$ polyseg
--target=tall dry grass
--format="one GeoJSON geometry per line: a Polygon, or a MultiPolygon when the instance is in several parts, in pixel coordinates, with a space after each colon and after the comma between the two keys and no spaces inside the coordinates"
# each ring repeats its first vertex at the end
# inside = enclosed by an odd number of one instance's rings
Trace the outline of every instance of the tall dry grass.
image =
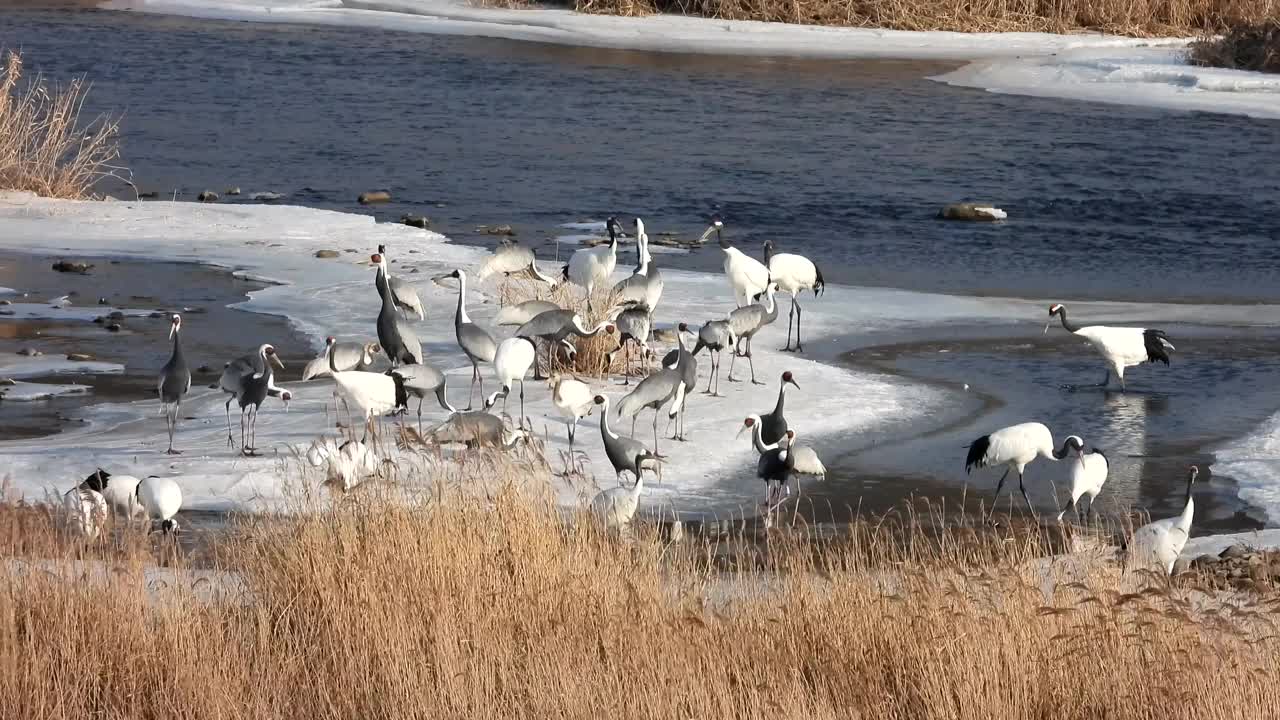
{"type": "Polygon", "coordinates": [[[1257,23],[1280,14],[1280,3],[1271,0],[811,0],[574,0],[575,9],[585,12],[638,16],[662,12],[695,15],[724,19],[919,30],[944,30],[969,32],[1038,31],[1064,33],[1087,30],[1138,36],[1193,35],[1204,32],[1220,32],[1238,23],[1257,23]]]}
{"type": "Polygon", "coordinates": [[[89,87],[83,79],[76,79],[64,86],[53,86],[39,75],[24,81],[22,56],[15,52],[7,52],[0,76],[0,189],[30,191],[46,197],[81,199],[89,197],[95,184],[105,177],[111,176],[131,185],[125,170],[112,164],[120,158],[118,142],[119,125],[116,118],[104,115],[82,122],[82,111],[89,87]]]}
{"type": "Polygon", "coordinates": [[[1280,73],[1280,20],[1274,17],[1260,23],[1235,26],[1218,36],[1206,37],[1192,44],[1188,56],[1189,61],[1195,65],[1275,73],[1280,73]]]}
{"type": "MultiPolygon", "coordinates": [[[[511,281],[500,284],[498,295],[501,306],[515,305],[528,300],[547,300],[563,308],[574,310],[581,316],[585,327],[592,328],[607,320],[616,304],[617,296],[611,287],[596,288],[589,303],[584,288],[565,282],[551,288],[540,282],[522,281],[511,281]]],[[[553,370],[589,377],[599,377],[605,374],[616,375],[625,370],[624,355],[618,352],[611,360],[607,355],[620,347],[617,333],[602,332],[590,337],[569,338],[578,352],[571,362],[564,351],[556,352],[551,359],[553,370]]]]}
{"type": "MultiPolygon", "coordinates": [[[[94,585],[54,572],[0,578],[0,715],[8,720],[83,717],[140,718],[606,717],[935,718],[1271,718],[1280,704],[1276,595],[1263,593],[1229,610],[1198,611],[1192,590],[1157,583],[1136,592],[1108,566],[1099,564],[1073,583],[1047,592],[1034,561],[1046,550],[1037,538],[960,527],[929,533],[908,525],[858,523],[825,538],[800,530],[775,532],[762,544],[735,537],[663,543],[645,526],[619,541],[557,511],[536,487],[552,481],[544,472],[495,462],[452,471],[455,480],[405,504],[401,487],[353,493],[332,506],[317,503],[309,512],[236,521],[219,547],[218,566],[237,575],[241,592],[208,602],[176,580],[159,589],[144,585],[145,552],[111,560],[113,571],[94,585]]],[[[0,534],[5,554],[21,552],[16,534],[0,534]]],[[[64,549],[53,558],[65,562],[82,553],[61,539],[64,549]]],[[[24,534],[53,532],[29,523],[24,534]]]]}

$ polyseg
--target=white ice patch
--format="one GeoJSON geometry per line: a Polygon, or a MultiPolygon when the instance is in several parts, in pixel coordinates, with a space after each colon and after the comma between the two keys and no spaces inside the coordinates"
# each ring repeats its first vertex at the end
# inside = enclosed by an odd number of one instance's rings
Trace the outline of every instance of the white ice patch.
{"type": "Polygon", "coordinates": [[[1244,500],[1261,507],[1266,511],[1268,523],[1280,523],[1280,413],[1265,422],[1251,434],[1227,443],[1214,451],[1216,461],[1213,467],[1214,472],[1233,478],[1240,487],[1239,495],[1244,500]]]}
{"type": "Polygon", "coordinates": [[[0,399],[11,402],[37,401],[65,395],[87,394],[93,389],[89,386],[74,384],[59,385],[38,383],[17,382],[12,385],[0,385],[0,399]]]}
{"type": "Polygon", "coordinates": [[[567,45],[680,53],[827,58],[883,58],[963,60],[1048,53],[1083,47],[1117,48],[1186,41],[1174,39],[1155,40],[1093,34],[921,32],[728,20],[674,15],[631,17],[589,14],[551,8],[519,9],[486,8],[459,0],[168,0],[111,0],[106,7],[216,19],[376,28],[423,33],[490,37],[567,45]]]}
{"type": "Polygon", "coordinates": [[[0,355],[0,377],[14,379],[40,377],[57,374],[116,374],[124,372],[124,366],[116,363],[93,361],[72,361],[63,356],[54,355],[26,356],[12,354],[0,355]]]}
{"type": "Polygon", "coordinates": [[[16,289],[5,287],[0,287],[0,295],[8,295],[17,294],[20,292],[16,289]]]}
{"type": "Polygon", "coordinates": [[[1150,106],[1179,110],[1238,114],[1261,118],[1280,118],[1280,76],[1246,71],[1196,67],[1187,64],[1185,48],[1078,49],[1047,56],[977,62],[933,79],[953,85],[986,89],[992,92],[1150,106]]]}

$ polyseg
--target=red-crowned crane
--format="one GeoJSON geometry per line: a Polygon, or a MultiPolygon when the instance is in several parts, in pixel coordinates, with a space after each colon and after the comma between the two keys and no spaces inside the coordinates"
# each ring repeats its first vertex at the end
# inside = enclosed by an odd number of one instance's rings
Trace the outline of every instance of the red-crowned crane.
{"type": "Polygon", "coordinates": [[[1061,522],[1066,512],[1074,508],[1079,516],[1079,501],[1086,496],[1089,500],[1088,507],[1084,518],[1087,523],[1092,511],[1094,501],[1105,483],[1109,472],[1109,462],[1102,450],[1095,447],[1086,453],[1083,441],[1079,436],[1068,436],[1065,442],[1078,454],[1077,462],[1071,463],[1070,478],[1070,498],[1068,503],[1058,515],[1057,521],[1061,522]]]}
{"type": "Polygon", "coordinates": [[[1061,449],[1056,449],[1050,430],[1043,424],[1036,422],[1027,422],[1003,428],[977,439],[969,445],[965,468],[967,475],[975,467],[980,468],[1006,466],[1006,470],[998,482],[995,495],[996,501],[1010,470],[1016,470],[1018,474],[1019,488],[1030,510],[1034,513],[1034,508],[1025,490],[1024,473],[1025,467],[1039,457],[1055,461],[1065,458],[1071,450],[1065,442],[1061,449]]]}
{"type": "Polygon", "coordinates": [[[699,242],[705,242],[713,232],[724,254],[723,269],[738,307],[742,307],[751,302],[753,297],[763,292],[769,283],[769,270],[763,263],[745,254],[733,246],[723,236],[723,221],[717,213],[712,216],[710,225],[700,238],[699,242]]]}
{"type": "Polygon", "coordinates": [[[796,331],[796,341],[795,352],[802,352],[801,331],[802,308],[798,302],[798,294],[805,290],[812,292],[816,298],[824,292],[825,284],[821,271],[812,261],[801,255],[789,253],[775,253],[773,240],[768,240],[764,243],[763,250],[770,280],[777,284],[779,292],[791,294],[787,341],[783,351],[793,351],[791,344],[791,333],[793,319],[796,331]]]}
{"type": "Polygon", "coordinates": [[[1192,487],[1198,476],[1199,470],[1197,466],[1191,466],[1188,471],[1184,509],[1179,516],[1151,522],[1135,531],[1130,541],[1125,547],[1127,568],[1159,566],[1168,574],[1172,574],[1174,565],[1189,537],[1194,511],[1192,487]]]}
{"type": "Polygon", "coordinates": [[[1107,387],[1113,373],[1119,381],[1123,392],[1125,388],[1124,369],[1148,362],[1161,362],[1168,366],[1170,361],[1168,352],[1175,349],[1164,331],[1155,329],[1103,326],[1078,326],[1068,320],[1066,306],[1054,303],[1049,310],[1049,320],[1043,330],[1047,333],[1054,317],[1058,316],[1064,329],[1087,340],[1107,362],[1107,373],[1103,382],[1093,387],[1107,387]]]}

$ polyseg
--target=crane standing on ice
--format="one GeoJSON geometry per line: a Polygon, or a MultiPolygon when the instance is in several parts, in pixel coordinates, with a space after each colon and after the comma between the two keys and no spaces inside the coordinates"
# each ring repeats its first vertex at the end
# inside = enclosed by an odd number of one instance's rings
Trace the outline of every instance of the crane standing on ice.
{"type": "Polygon", "coordinates": [[[789,253],[775,253],[773,240],[769,240],[764,243],[763,250],[770,280],[778,285],[778,292],[785,292],[791,295],[791,308],[789,313],[788,336],[783,351],[803,352],[801,337],[801,327],[802,307],[798,304],[797,296],[801,291],[810,290],[816,298],[824,292],[825,283],[821,272],[812,261],[801,255],[789,253]],[[791,346],[791,333],[793,320],[796,332],[796,343],[794,351],[791,346]]]}
{"type": "Polygon", "coordinates": [[[700,236],[699,242],[705,242],[713,232],[724,254],[723,270],[735,297],[736,304],[740,308],[749,304],[754,297],[764,292],[770,281],[768,268],[759,261],[745,254],[730,244],[723,236],[723,222],[719,214],[712,215],[710,227],[700,236]]]}
{"type": "Polygon", "coordinates": [[[1126,390],[1124,377],[1125,369],[1146,362],[1162,362],[1168,367],[1170,360],[1168,352],[1176,349],[1168,340],[1165,331],[1154,329],[1102,326],[1077,326],[1069,321],[1066,307],[1061,304],[1053,304],[1049,310],[1049,319],[1043,332],[1047,333],[1054,317],[1058,316],[1064,329],[1086,339],[1103,357],[1108,363],[1107,374],[1103,382],[1093,387],[1107,387],[1114,372],[1120,383],[1122,392],[1126,390]]]}

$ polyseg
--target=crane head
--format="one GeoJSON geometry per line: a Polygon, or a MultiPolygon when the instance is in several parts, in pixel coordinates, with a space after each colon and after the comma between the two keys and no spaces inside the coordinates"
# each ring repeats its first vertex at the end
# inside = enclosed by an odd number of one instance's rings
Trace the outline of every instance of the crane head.
{"type": "Polygon", "coordinates": [[[688,332],[689,330],[687,323],[681,321],[678,325],[678,330],[683,333],[684,332],[688,332]]]}
{"type": "Polygon", "coordinates": [[[1068,450],[1074,450],[1079,458],[1083,461],[1084,453],[1084,442],[1079,436],[1073,435],[1066,438],[1064,442],[1064,448],[1068,450]]]}
{"type": "Polygon", "coordinates": [[[798,389],[801,387],[794,381],[793,376],[791,371],[785,371],[782,375],[782,384],[790,384],[798,389]]]}
{"type": "Polygon", "coordinates": [[[370,263],[376,265],[380,265],[383,261],[383,255],[380,253],[375,253],[370,256],[370,263]]]}
{"type": "Polygon", "coordinates": [[[593,399],[594,403],[598,405],[602,405],[606,403],[606,398],[602,395],[596,395],[593,399]]]}
{"type": "Polygon", "coordinates": [[[1194,483],[1198,476],[1199,472],[1199,468],[1195,465],[1191,465],[1189,468],[1189,482],[1194,483]]]}
{"type": "Polygon", "coordinates": [[[752,429],[760,419],[758,415],[753,415],[746,417],[743,422],[743,425],[738,432],[735,438],[740,437],[742,433],[752,429]]]}
{"type": "Polygon", "coordinates": [[[280,398],[283,403],[287,414],[289,411],[290,403],[293,397],[291,391],[283,390],[280,394],[280,398]]]}
{"type": "Polygon", "coordinates": [[[182,320],[180,314],[173,314],[171,320],[171,326],[169,334],[169,338],[172,339],[174,335],[180,331],[181,324],[182,320]]]}
{"type": "Polygon", "coordinates": [[[336,337],[332,336],[327,336],[325,342],[326,346],[332,345],[336,343],[336,337]]]}
{"type": "Polygon", "coordinates": [[[271,363],[275,365],[282,371],[285,367],[283,363],[279,358],[274,347],[269,344],[262,345],[262,352],[265,358],[271,363]]]}

